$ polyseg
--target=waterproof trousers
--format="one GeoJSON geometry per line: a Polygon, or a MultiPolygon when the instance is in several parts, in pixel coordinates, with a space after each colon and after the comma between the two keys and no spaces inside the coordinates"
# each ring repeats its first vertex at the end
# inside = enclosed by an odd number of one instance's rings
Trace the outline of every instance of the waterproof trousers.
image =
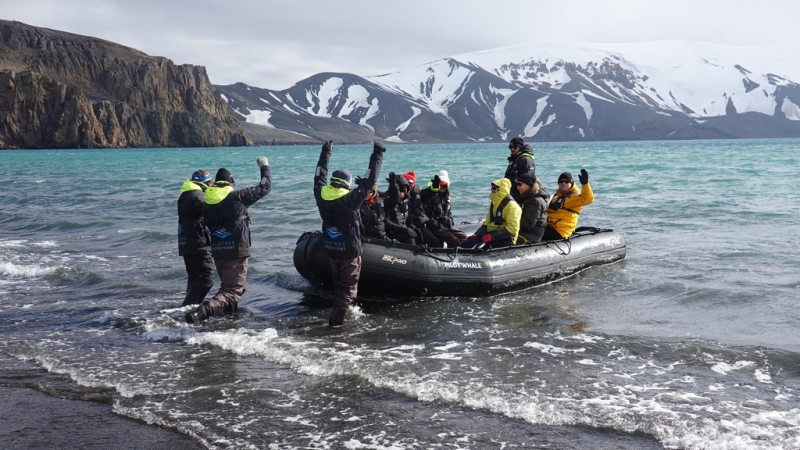
{"type": "Polygon", "coordinates": [[[464,232],[459,230],[455,228],[449,229],[443,227],[434,231],[434,233],[441,241],[446,243],[448,247],[453,248],[459,246],[466,240],[468,236],[464,232]]]}
{"type": "Polygon", "coordinates": [[[334,294],[334,306],[329,319],[329,325],[336,326],[343,324],[346,318],[349,307],[356,298],[358,285],[362,264],[362,258],[359,256],[353,259],[345,259],[341,260],[329,259],[329,261],[333,276],[334,294]]]}
{"type": "Polygon", "coordinates": [[[408,234],[404,232],[392,231],[387,231],[386,233],[389,238],[405,244],[416,245],[415,239],[411,238],[408,234]]]}
{"type": "Polygon", "coordinates": [[[247,273],[248,261],[248,257],[226,260],[215,260],[215,265],[220,277],[221,283],[219,290],[209,301],[212,308],[214,314],[226,307],[232,310],[236,309],[239,299],[244,292],[247,273]]]}
{"type": "Polygon", "coordinates": [[[422,228],[414,228],[422,237],[421,241],[420,243],[420,239],[417,239],[417,244],[421,243],[428,246],[429,247],[442,247],[442,241],[432,232],[423,226],[422,228]]]}
{"type": "Polygon", "coordinates": [[[547,226],[542,237],[543,242],[544,241],[551,241],[564,239],[555,229],[549,226],[547,226]]]}
{"type": "Polygon", "coordinates": [[[545,232],[546,228],[545,226],[535,226],[530,232],[526,232],[526,236],[529,240],[529,242],[525,242],[523,238],[522,239],[522,234],[519,235],[517,241],[517,245],[522,245],[528,243],[535,243],[541,241],[545,232]]]}
{"type": "Polygon", "coordinates": [[[188,277],[186,293],[182,306],[201,304],[213,285],[215,269],[211,253],[207,252],[203,254],[183,256],[188,277]]]}

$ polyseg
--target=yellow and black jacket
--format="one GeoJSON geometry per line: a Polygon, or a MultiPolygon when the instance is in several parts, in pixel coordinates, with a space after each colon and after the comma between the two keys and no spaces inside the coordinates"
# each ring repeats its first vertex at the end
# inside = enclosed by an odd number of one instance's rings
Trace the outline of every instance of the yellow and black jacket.
{"type": "Polygon", "coordinates": [[[583,206],[587,205],[592,203],[594,198],[593,192],[589,183],[582,185],[582,190],[577,189],[573,181],[572,187],[567,191],[557,190],[550,202],[547,212],[547,226],[554,229],[565,239],[569,238],[574,231],[577,225],[579,214],[583,206]]]}

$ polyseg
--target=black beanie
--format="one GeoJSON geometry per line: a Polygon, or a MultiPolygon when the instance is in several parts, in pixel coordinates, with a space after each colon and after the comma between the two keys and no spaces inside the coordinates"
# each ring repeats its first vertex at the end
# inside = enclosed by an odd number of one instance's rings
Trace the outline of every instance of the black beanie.
{"type": "Polygon", "coordinates": [[[224,168],[220,168],[216,174],[215,179],[216,182],[223,181],[233,184],[235,183],[233,178],[231,174],[228,170],[224,168]]]}
{"type": "Polygon", "coordinates": [[[525,173],[521,175],[520,175],[517,181],[520,182],[524,183],[530,186],[532,188],[534,184],[536,180],[534,176],[529,173],[525,173]]]}
{"type": "Polygon", "coordinates": [[[512,139],[509,144],[509,146],[515,146],[521,149],[525,146],[525,143],[522,137],[517,136],[517,137],[512,138],[512,139]]]}
{"type": "Polygon", "coordinates": [[[559,183],[562,180],[566,180],[572,183],[574,181],[570,172],[565,172],[561,174],[558,179],[559,183]]]}

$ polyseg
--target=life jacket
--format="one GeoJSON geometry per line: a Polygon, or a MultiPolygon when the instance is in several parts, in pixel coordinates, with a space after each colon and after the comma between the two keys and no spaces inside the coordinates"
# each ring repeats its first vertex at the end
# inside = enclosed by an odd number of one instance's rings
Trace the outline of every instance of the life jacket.
{"type": "Polygon", "coordinates": [[[566,200],[571,197],[577,191],[573,190],[569,190],[563,194],[555,197],[548,206],[548,210],[558,211],[559,209],[567,211],[576,215],[579,215],[579,212],[569,208],[563,206],[566,200]]]}
{"type": "Polygon", "coordinates": [[[588,183],[582,186],[582,190],[578,190],[574,185],[566,192],[557,191],[550,203],[547,210],[548,221],[547,226],[554,229],[565,239],[569,238],[573,233],[577,225],[580,212],[584,206],[592,203],[594,198],[593,191],[588,183]]]}
{"type": "MultiPolygon", "coordinates": [[[[503,210],[510,201],[513,201],[513,198],[511,196],[507,196],[501,201],[496,210],[494,216],[493,220],[494,224],[498,226],[502,226],[505,221],[502,214],[503,210]]],[[[493,214],[492,213],[492,206],[490,203],[489,210],[489,215],[493,214]]]]}

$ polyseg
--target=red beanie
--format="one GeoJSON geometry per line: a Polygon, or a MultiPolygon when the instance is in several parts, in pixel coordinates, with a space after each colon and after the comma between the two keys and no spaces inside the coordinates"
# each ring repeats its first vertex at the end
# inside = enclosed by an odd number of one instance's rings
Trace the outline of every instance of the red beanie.
{"type": "Polygon", "coordinates": [[[415,175],[414,171],[410,171],[405,174],[402,176],[408,180],[410,185],[413,186],[415,183],[415,175]]]}

